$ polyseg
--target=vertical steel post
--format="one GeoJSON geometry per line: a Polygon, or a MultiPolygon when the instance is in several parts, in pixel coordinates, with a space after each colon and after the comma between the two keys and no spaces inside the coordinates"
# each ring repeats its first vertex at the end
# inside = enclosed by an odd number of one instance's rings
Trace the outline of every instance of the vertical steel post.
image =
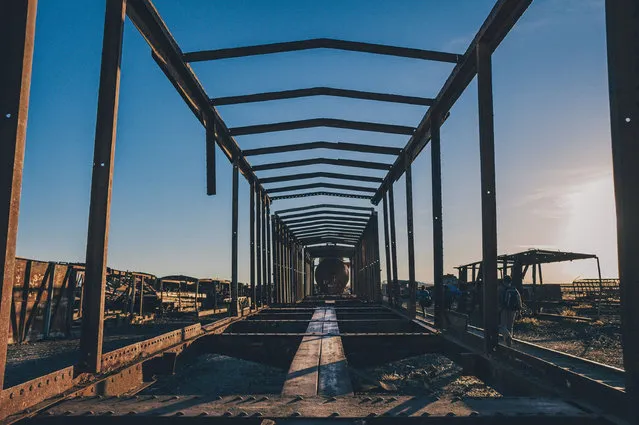
{"type": "Polygon", "coordinates": [[[279,291],[280,285],[279,281],[278,268],[278,239],[279,239],[277,227],[276,216],[272,215],[270,218],[271,223],[272,239],[272,250],[273,284],[273,291],[274,303],[280,303],[279,291]]]}
{"type": "Polygon", "coordinates": [[[434,281],[434,314],[435,326],[441,328],[444,322],[443,318],[444,310],[443,261],[443,228],[442,213],[443,215],[442,200],[441,165],[440,132],[440,120],[438,114],[434,114],[431,123],[431,158],[432,180],[432,210],[433,232],[433,259],[434,281]]]}
{"type": "Polygon", "coordinates": [[[384,193],[383,202],[384,226],[384,234],[385,256],[385,261],[387,284],[386,293],[388,300],[389,304],[393,304],[392,298],[391,283],[391,270],[390,249],[389,228],[388,205],[388,195],[384,193]]]}
{"type": "Polygon", "coordinates": [[[216,142],[217,135],[215,129],[215,124],[213,124],[211,129],[206,128],[206,173],[207,195],[216,195],[216,142]]]}
{"type": "Polygon", "coordinates": [[[373,269],[374,275],[374,294],[373,294],[375,302],[382,302],[381,279],[381,265],[380,256],[379,233],[379,223],[378,216],[377,212],[374,213],[373,232],[373,243],[374,265],[373,269]]]}
{"type": "Polygon", "coordinates": [[[11,320],[11,308],[15,275],[15,256],[24,156],[31,78],[37,4],[36,0],[4,1],[0,6],[0,37],[3,41],[0,45],[0,55],[3,59],[3,64],[0,68],[0,131],[0,239],[4,245],[0,253],[0,391],[3,387],[5,371],[8,336],[11,320]]]}
{"type": "Polygon", "coordinates": [[[53,294],[55,274],[55,263],[49,263],[50,270],[47,291],[47,296],[44,315],[43,337],[46,339],[49,337],[51,324],[53,304],[53,294]]]}
{"type": "Polygon", "coordinates": [[[481,173],[482,207],[482,260],[484,313],[484,335],[486,352],[491,352],[496,349],[498,342],[498,327],[497,262],[497,235],[494,139],[493,105],[491,52],[490,47],[486,42],[482,41],[477,45],[477,68],[479,123],[481,173]]]}
{"type": "Polygon", "coordinates": [[[268,304],[268,290],[267,261],[268,263],[266,244],[266,235],[267,219],[266,210],[267,196],[265,192],[262,194],[261,211],[261,220],[262,222],[261,231],[262,265],[262,289],[261,293],[262,305],[268,304]]]}
{"type": "Polygon", "coordinates": [[[267,248],[266,252],[267,262],[267,304],[273,304],[273,289],[272,262],[272,231],[270,215],[270,199],[267,199],[266,208],[266,236],[267,234],[266,243],[267,248]]]}
{"type": "Polygon", "coordinates": [[[256,296],[255,273],[255,186],[255,182],[252,182],[250,186],[250,216],[249,220],[250,228],[250,276],[250,288],[251,304],[250,302],[251,309],[256,309],[256,296]]]}
{"type": "Polygon", "coordinates": [[[397,257],[396,234],[395,216],[394,195],[393,187],[392,183],[389,187],[388,195],[389,205],[390,230],[391,244],[391,254],[392,276],[392,285],[393,299],[396,307],[401,307],[402,303],[398,280],[398,266],[397,257]]]}
{"type": "Polygon", "coordinates": [[[142,316],[143,314],[143,310],[144,290],[144,276],[141,276],[140,279],[140,298],[139,315],[142,316]]]}
{"type": "Polygon", "coordinates": [[[629,407],[630,422],[639,423],[639,333],[639,311],[636,307],[636,301],[639,297],[639,204],[639,125],[639,22],[639,5],[636,0],[606,0],[606,11],[608,64],[611,122],[611,135],[617,221],[617,235],[621,304],[622,339],[627,398],[629,407]]]}
{"type": "Polygon", "coordinates": [[[408,164],[406,171],[406,202],[407,224],[408,254],[409,286],[409,296],[408,311],[409,317],[414,318],[416,314],[416,292],[415,269],[414,246],[413,215],[412,182],[412,164],[408,164]]]}
{"type": "Polygon", "coordinates": [[[238,199],[239,183],[238,158],[234,158],[232,176],[232,246],[231,277],[231,286],[230,290],[231,294],[231,305],[229,310],[230,316],[238,316],[240,312],[238,300],[238,218],[238,199]]]}
{"type": "Polygon", "coordinates": [[[85,290],[81,338],[80,339],[80,370],[97,374],[101,369],[105,291],[106,285],[106,270],[114,155],[120,79],[120,67],[122,51],[123,32],[126,8],[126,0],[107,0],[106,5],[98,103],[94,152],[86,255],[85,290]]]}
{"type": "Polygon", "coordinates": [[[256,195],[256,240],[256,274],[257,290],[258,294],[256,300],[258,306],[262,306],[263,291],[262,282],[262,247],[261,249],[262,241],[261,237],[262,217],[263,219],[262,210],[262,195],[260,190],[258,187],[256,195]]]}

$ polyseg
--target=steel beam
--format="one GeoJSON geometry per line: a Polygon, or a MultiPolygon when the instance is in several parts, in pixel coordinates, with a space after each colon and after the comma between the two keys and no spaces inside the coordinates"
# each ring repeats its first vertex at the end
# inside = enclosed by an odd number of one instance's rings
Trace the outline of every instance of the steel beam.
{"type": "Polygon", "coordinates": [[[392,276],[392,283],[393,299],[395,302],[396,307],[401,307],[401,301],[398,283],[398,266],[397,255],[396,234],[395,210],[394,201],[394,195],[393,186],[391,185],[388,192],[389,206],[390,231],[391,245],[391,254],[392,276]]]}
{"type": "Polygon", "coordinates": [[[493,108],[491,50],[490,45],[481,41],[477,46],[477,65],[480,153],[482,216],[482,253],[484,338],[486,352],[493,352],[498,344],[498,329],[499,319],[498,315],[497,260],[497,233],[495,179],[494,133],[493,108]]]}
{"type": "Polygon", "coordinates": [[[394,56],[415,59],[456,63],[460,60],[461,56],[456,54],[420,49],[393,46],[324,38],[313,39],[249,46],[192,52],[184,54],[184,61],[189,62],[207,61],[243,57],[324,48],[394,56]]]}
{"type": "Polygon", "coordinates": [[[211,196],[216,194],[216,151],[215,146],[216,142],[215,137],[215,132],[212,128],[211,130],[207,129],[206,132],[206,175],[207,191],[207,195],[211,196]]]}
{"type": "Polygon", "coordinates": [[[0,37],[3,41],[0,45],[0,52],[4,65],[0,66],[0,152],[0,239],[4,245],[0,253],[0,392],[3,387],[7,349],[12,310],[13,288],[15,276],[15,257],[24,156],[31,78],[37,4],[36,0],[7,1],[0,5],[0,37]]]}
{"type": "Polygon", "coordinates": [[[338,142],[319,141],[312,142],[269,147],[244,150],[243,153],[246,156],[250,156],[271,154],[318,149],[326,149],[344,151],[351,151],[365,153],[370,153],[392,155],[397,155],[401,153],[402,149],[388,146],[380,146],[352,143],[338,142]]]}
{"type": "Polygon", "coordinates": [[[256,309],[256,298],[255,269],[255,263],[256,259],[255,254],[255,224],[256,219],[255,214],[255,183],[250,184],[250,216],[249,220],[250,234],[250,282],[251,303],[250,305],[252,309],[256,309]]]}
{"type": "Polygon", "coordinates": [[[276,193],[318,188],[338,189],[345,190],[361,192],[373,193],[377,190],[375,188],[347,185],[329,183],[321,182],[313,183],[302,185],[287,186],[267,189],[267,193],[271,194],[276,193]]]}
{"type": "Polygon", "coordinates": [[[262,231],[261,233],[263,215],[261,212],[261,208],[263,198],[261,193],[259,190],[256,194],[256,277],[258,297],[255,299],[258,306],[262,306],[263,287],[262,286],[262,231]]]}
{"type": "Polygon", "coordinates": [[[375,183],[381,183],[384,179],[377,177],[348,174],[325,172],[314,172],[312,173],[301,173],[289,175],[277,176],[261,178],[260,180],[263,184],[290,181],[307,179],[324,178],[370,182],[375,183]]]}
{"type": "Polygon", "coordinates": [[[416,315],[416,289],[415,266],[414,243],[413,212],[413,208],[412,173],[412,167],[410,163],[406,168],[406,173],[405,177],[406,185],[406,203],[407,225],[408,258],[409,286],[408,285],[409,292],[408,315],[413,319],[416,315]]]}
{"type": "Polygon", "coordinates": [[[320,229],[318,230],[295,233],[296,238],[300,239],[311,236],[320,236],[330,234],[335,234],[346,235],[358,238],[362,235],[362,231],[346,231],[338,229],[320,229]]]}
{"type": "Polygon", "coordinates": [[[315,219],[311,220],[306,219],[294,220],[289,221],[286,225],[289,229],[296,229],[302,227],[314,226],[321,224],[332,224],[343,225],[347,224],[350,226],[365,226],[367,222],[365,220],[357,219],[349,219],[339,218],[332,220],[328,218],[315,219]]]}
{"type": "MultiPolygon", "coordinates": [[[[332,204],[315,204],[311,205],[286,209],[275,211],[274,214],[279,215],[289,213],[291,212],[304,211],[322,208],[341,209],[348,210],[363,211],[367,211],[371,212],[375,209],[371,207],[365,207],[348,205],[332,204]]],[[[285,219],[285,216],[280,217],[285,219]]]]}
{"type": "Polygon", "coordinates": [[[390,251],[389,223],[387,193],[383,198],[384,230],[385,261],[386,275],[387,279],[387,288],[386,286],[388,300],[389,304],[393,305],[392,298],[392,281],[390,251]]]}
{"type": "Polygon", "coordinates": [[[209,102],[209,97],[194,74],[190,66],[183,61],[183,53],[156,9],[150,0],[134,0],[129,2],[127,9],[127,15],[151,48],[153,58],[188,106],[205,128],[213,132],[216,141],[231,163],[237,159],[239,168],[249,183],[257,180],[249,164],[243,156],[240,148],[216,110],[209,102]]]}
{"type": "Polygon", "coordinates": [[[120,79],[120,68],[124,25],[126,9],[126,0],[107,0],[105,16],[95,139],[87,241],[85,277],[84,283],[83,312],[80,345],[80,359],[79,368],[84,372],[98,373],[101,369],[105,293],[106,286],[108,241],[115,146],[120,79]]]}
{"type": "Polygon", "coordinates": [[[350,230],[355,231],[361,231],[364,226],[356,225],[348,225],[328,224],[330,225],[322,224],[314,224],[301,229],[294,230],[295,234],[298,234],[302,232],[308,231],[328,229],[350,230]]]}
{"type": "Polygon", "coordinates": [[[260,171],[303,166],[312,165],[323,165],[321,164],[349,167],[374,169],[383,170],[388,170],[391,166],[388,164],[378,162],[353,160],[330,158],[310,158],[312,159],[299,160],[264,164],[252,166],[254,171],[260,171]]]}
{"type": "Polygon", "coordinates": [[[270,305],[273,303],[273,282],[271,270],[272,256],[271,252],[272,246],[271,242],[272,236],[271,220],[270,209],[270,202],[267,198],[266,205],[266,233],[267,237],[266,240],[267,248],[266,253],[267,257],[267,304],[270,305]]]}
{"type": "Polygon", "coordinates": [[[606,0],[606,11],[609,85],[610,92],[611,134],[617,220],[617,234],[621,305],[623,355],[630,423],[639,423],[639,336],[637,332],[639,328],[639,311],[636,307],[636,301],[639,297],[639,264],[636,260],[639,256],[639,198],[637,190],[639,186],[639,53],[639,4],[634,0],[606,0]]]}
{"type": "Polygon", "coordinates": [[[477,65],[476,50],[479,43],[484,41],[491,53],[495,50],[514,25],[530,5],[533,0],[498,0],[463,56],[454,68],[444,85],[438,94],[432,107],[428,110],[404,148],[403,153],[397,159],[372,200],[373,204],[377,205],[393,183],[399,179],[404,172],[406,165],[416,157],[430,140],[430,129],[433,110],[444,117],[477,74],[477,65]]]}
{"type": "Polygon", "coordinates": [[[238,316],[240,312],[238,294],[239,296],[238,269],[238,203],[239,181],[239,168],[237,159],[233,162],[232,177],[232,238],[231,251],[231,285],[230,289],[231,297],[231,304],[229,308],[229,314],[232,316],[238,316]]]}
{"type": "Polygon", "coordinates": [[[444,305],[443,266],[443,228],[442,213],[443,215],[442,200],[441,163],[440,132],[440,124],[441,120],[435,116],[432,121],[431,132],[431,165],[432,187],[432,213],[433,235],[433,260],[434,282],[434,306],[435,326],[441,328],[443,324],[444,305]]]}
{"type": "Polygon", "coordinates": [[[267,255],[266,236],[266,232],[268,217],[266,213],[267,196],[264,192],[262,196],[261,209],[261,213],[262,223],[261,232],[262,262],[262,286],[261,297],[263,305],[268,304],[268,295],[267,297],[268,289],[267,263],[268,261],[267,255]]]}
{"type": "Polygon", "coordinates": [[[335,220],[341,223],[360,223],[363,225],[368,222],[368,218],[354,217],[337,217],[323,216],[314,217],[302,218],[290,220],[283,220],[288,227],[291,228],[300,223],[307,224],[328,220],[330,221],[335,220]]]}
{"type": "Polygon", "coordinates": [[[379,123],[355,121],[329,118],[315,118],[311,119],[299,120],[294,121],[262,124],[230,128],[230,134],[233,136],[238,136],[267,133],[319,127],[326,127],[375,132],[392,134],[411,135],[415,132],[415,128],[407,126],[379,123]]]}
{"type": "Polygon", "coordinates": [[[435,99],[412,96],[352,90],[326,87],[315,87],[308,88],[269,92],[214,98],[210,100],[211,104],[216,106],[241,104],[306,97],[317,96],[329,96],[358,99],[396,103],[427,106],[431,106],[435,99]]]}
{"type": "Polygon", "coordinates": [[[307,197],[320,196],[327,196],[347,198],[356,199],[362,199],[369,200],[373,199],[370,196],[366,196],[353,194],[349,194],[334,192],[329,192],[321,191],[319,192],[311,192],[299,194],[276,196],[271,197],[271,200],[276,201],[274,200],[290,199],[307,197]]]}
{"type": "Polygon", "coordinates": [[[332,211],[329,209],[321,209],[304,213],[292,214],[281,217],[283,221],[294,218],[300,218],[316,216],[316,215],[329,214],[335,216],[343,216],[355,218],[355,217],[370,218],[371,214],[363,213],[359,213],[348,211],[332,211]]]}

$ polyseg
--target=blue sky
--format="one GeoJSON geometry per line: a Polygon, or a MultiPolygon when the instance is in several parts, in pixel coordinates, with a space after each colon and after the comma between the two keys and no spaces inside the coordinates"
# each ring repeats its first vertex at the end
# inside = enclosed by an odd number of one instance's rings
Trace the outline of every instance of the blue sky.
{"type": "MultiPolygon", "coordinates": [[[[609,132],[603,0],[536,0],[493,56],[499,252],[514,252],[533,247],[592,252],[601,256],[604,276],[617,276],[609,132]]],[[[231,168],[225,156],[218,154],[218,196],[205,196],[204,131],[150,57],[149,48],[130,23],[126,23],[108,263],[113,267],[162,274],[183,273],[198,276],[230,277],[231,168]]],[[[104,1],[43,1],[39,2],[17,255],[47,260],[76,261],[84,260],[104,7],[104,1]]],[[[323,37],[462,53],[494,4],[494,0],[416,1],[256,1],[156,0],[156,5],[185,53],[189,51],[323,37]]],[[[193,64],[195,71],[211,97],[317,86],[324,86],[434,97],[453,65],[332,50],[317,50],[193,64]]],[[[445,269],[481,258],[478,142],[476,86],[474,82],[454,107],[442,131],[445,269]]],[[[319,117],[416,125],[425,112],[424,107],[322,97],[222,107],[218,108],[229,127],[319,117]]],[[[416,236],[417,280],[432,280],[430,177],[430,149],[426,148],[413,167],[416,236]]],[[[236,138],[243,148],[323,140],[403,146],[408,136],[318,128],[236,138]]],[[[248,184],[240,179],[240,280],[248,281],[248,184]]],[[[400,278],[407,278],[404,178],[396,182],[396,192],[400,278]]],[[[545,281],[563,281],[596,273],[594,262],[548,267],[545,281]]],[[[333,151],[311,151],[249,158],[255,164],[320,155],[331,156],[333,151]]],[[[366,201],[309,198],[274,202],[273,210],[326,201],[366,205],[366,201]]],[[[339,153],[338,157],[391,162],[389,156],[339,153]]],[[[338,171],[382,175],[378,172],[339,167],[338,171]]],[[[327,170],[323,165],[286,172],[327,170]]]]}

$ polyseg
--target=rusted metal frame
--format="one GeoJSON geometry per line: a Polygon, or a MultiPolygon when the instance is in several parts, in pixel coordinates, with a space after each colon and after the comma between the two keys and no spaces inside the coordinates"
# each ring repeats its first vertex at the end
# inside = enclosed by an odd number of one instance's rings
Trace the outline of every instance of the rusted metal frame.
{"type": "Polygon", "coordinates": [[[372,203],[376,205],[381,201],[383,194],[388,191],[393,182],[397,181],[405,171],[405,167],[419,154],[430,140],[430,130],[432,114],[436,112],[440,117],[446,117],[449,111],[477,74],[476,48],[481,41],[485,42],[492,53],[493,52],[530,5],[533,0],[498,0],[479,30],[463,56],[454,68],[438,94],[433,105],[428,110],[404,148],[403,152],[397,159],[373,198],[372,203]]]}
{"type": "Polygon", "coordinates": [[[74,317],[75,292],[77,285],[77,271],[74,266],[69,265],[69,274],[68,281],[67,292],[66,296],[68,301],[67,300],[66,324],[65,335],[67,338],[71,336],[74,317]]]}
{"type": "Polygon", "coordinates": [[[414,241],[413,210],[412,169],[412,165],[408,164],[406,168],[405,178],[406,182],[406,203],[407,225],[408,257],[408,266],[409,282],[408,286],[409,292],[408,313],[409,317],[414,318],[416,315],[416,289],[415,266],[414,241]]]}
{"type": "Polygon", "coordinates": [[[261,124],[230,128],[229,129],[231,136],[240,136],[293,130],[320,127],[326,127],[355,130],[392,134],[411,135],[415,132],[415,128],[407,126],[391,124],[346,120],[329,118],[314,118],[310,119],[283,122],[261,124]]]}
{"type": "Polygon", "coordinates": [[[289,219],[309,217],[326,214],[329,214],[335,216],[341,216],[355,218],[359,217],[362,218],[369,218],[371,214],[369,213],[360,213],[349,211],[332,211],[328,209],[321,209],[317,210],[313,210],[308,212],[281,216],[281,220],[285,221],[289,219]]]}
{"type": "Polygon", "coordinates": [[[396,233],[395,210],[393,184],[391,184],[387,193],[389,202],[389,211],[391,251],[392,281],[391,289],[393,293],[393,299],[396,307],[401,307],[401,300],[398,281],[398,265],[397,256],[396,233]]]}
{"type": "Polygon", "coordinates": [[[259,189],[256,194],[256,277],[257,293],[259,294],[256,299],[257,306],[260,307],[263,305],[262,300],[263,295],[262,278],[262,231],[261,233],[263,214],[261,214],[263,197],[259,189]]]}
{"type": "Polygon", "coordinates": [[[263,178],[259,180],[264,184],[307,179],[326,178],[369,182],[376,183],[380,183],[384,180],[379,177],[366,176],[349,174],[326,172],[314,172],[310,173],[303,173],[288,175],[283,175],[263,178]]]}
{"type": "Polygon", "coordinates": [[[266,239],[267,279],[267,304],[270,305],[274,302],[273,290],[273,280],[271,267],[272,261],[272,231],[271,222],[270,205],[271,201],[267,198],[266,203],[266,233],[267,237],[266,239]]]}
{"type": "Polygon", "coordinates": [[[239,181],[239,170],[238,161],[236,158],[233,163],[232,172],[232,226],[231,255],[231,288],[230,286],[231,304],[229,307],[229,314],[232,316],[238,316],[240,313],[239,308],[238,289],[239,291],[238,274],[238,203],[239,181]]]}
{"type": "MultiPolygon", "coordinates": [[[[139,296],[140,302],[139,311],[139,315],[142,316],[143,314],[143,310],[144,290],[144,282],[145,278],[144,276],[140,276],[140,291],[139,296]]],[[[197,290],[196,292],[196,304],[197,306],[197,290]]],[[[196,306],[196,311],[197,311],[197,307],[196,306]]]]}
{"type": "MultiPolygon", "coordinates": [[[[72,265],[67,266],[60,291],[53,304],[52,310],[49,321],[49,330],[51,325],[57,316],[58,311],[63,298],[68,295],[68,288],[71,283],[72,265]]],[[[72,306],[73,306],[72,302],[73,296],[72,296],[70,301],[67,297],[67,308],[73,310],[72,306]]],[[[48,337],[47,333],[44,337],[48,337]]]]}
{"type": "Polygon", "coordinates": [[[312,39],[268,44],[192,52],[184,54],[184,61],[189,62],[206,61],[287,52],[324,48],[402,57],[416,59],[456,63],[462,58],[457,54],[420,49],[402,47],[325,38],[312,39]]]}
{"type": "Polygon", "coordinates": [[[350,185],[336,184],[323,182],[313,183],[301,185],[286,186],[274,188],[267,189],[267,193],[271,194],[285,192],[309,189],[316,188],[322,188],[337,189],[361,192],[375,193],[375,188],[366,187],[350,185]]]}
{"type": "Polygon", "coordinates": [[[260,171],[285,168],[312,165],[331,165],[349,167],[375,169],[382,170],[386,170],[390,169],[390,164],[368,161],[364,161],[330,158],[312,158],[308,159],[264,164],[252,166],[254,171],[260,171]]]}
{"type": "Polygon", "coordinates": [[[388,146],[379,146],[351,143],[322,141],[312,142],[269,147],[244,150],[243,153],[246,156],[260,155],[290,152],[317,149],[325,149],[345,151],[351,151],[365,153],[369,153],[393,155],[397,155],[401,153],[402,149],[388,146]]]}
{"type": "Polygon", "coordinates": [[[386,293],[388,300],[389,304],[393,305],[391,288],[392,282],[390,252],[389,226],[388,207],[388,199],[387,194],[384,194],[383,200],[384,230],[384,237],[385,259],[385,265],[387,281],[386,293]]]}
{"type": "Polygon", "coordinates": [[[37,292],[31,312],[27,318],[28,308],[28,301],[30,289],[30,285],[32,261],[29,261],[28,272],[25,272],[25,277],[29,277],[27,281],[25,278],[23,296],[21,307],[20,328],[20,332],[18,341],[21,343],[26,341],[33,322],[37,314],[39,305],[42,299],[42,296],[46,289],[49,282],[49,278],[51,271],[51,263],[48,265],[37,292]]]}
{"type": "Polygon", "coordinates": [[[216,194],[216,151],[215,147],[216,143],[216,137],[214,129],[210,129],[206,128],[206,179],[207,195],[211,196],[216,194]]]}
{"type": "MultiPolygon", "coordinates": [[[[27,309],[30,287],[31,271],[32,261],[28,260],[25,266],[24,280],[23,281],[20,313],[19,324],[19,329],[18,333],[17,338],[19,342],[23,342],[26,333],[27,325],[27,309]]],[[[40,289],[37,296],[41,296],[41,292],[45,283],[44,279],[41,283],[40,289]]],[[[13,294],[11,294],[11,295],[13,299],[13,294]]]]}
{"type": "Polygon", "coordinates": [[[136,278],[135,274],[131,273],[127,273],[129,276],[131,285],[130,286],[131,291],[130,289],[129,309],[129,313],[132,317],[134,315],[134,311],[135,301],[137,289],[136,278]]]}
{"type": "Polygon", "coordinates": [[[621,304],[623,355],[626,383],[626,391],[631,421],[639,422],[639,336],[636,331],[639,327],[639,312],[635,306],[635,300],[639,299],[639,264],[637,260],[639,249],[639,199],[637,195],[639,184],[639,54],[639,5],[634,0],[606,0],[606,15],[611,127],[611,134],[617,219],[617,235],[621,304]]]}
{"type": "Polygon", "coordinates": [[[213,98],[209,101],[216,106],[241,104],[279,100],[317,96],[328,96],[357,99],[425,106],[431,106],[435,99],[421,97],[384,93],[380,93],[327,87],[313,87],[307,88],[270,92],[266,92],[243,95],[213,98]]]}
{"type": "Polygon", "coordinates": [[[477,75],[479,114],[480,160],[481,182],[482,216],[482,253],[484,338],[486,352],[493,352],[498,344],[498,331],[499,319],[498,315],[497,260],[497,225],[496,212],[494,134],[492,80],[492,72],[491,59],[492,51],[487,43],[482,41],[477,46],[477,75]]]}
{"type": "Polygon", "coordinates": [[[106,7],[98,100],[95,143],[92,170],[92,179],[87,242],[85,274],[84,284],[85,288],[82,327],[80,342],[80,361],[78,367],[83,372],[98,373],[101,369],[105,291],[106,286],[108,241],[115,147],[116,128],[119,94],[120,72],[124,24],[126,9],[126,0],[107,0],[106,7]]]}
{"type": "Polygon", "coordinates": [[[347,198],[354,199],[360,199],[369,200],[373,199],[369,196],[334,192],[319,191],[317,192],[311,192],[298,194],[294,194],[278,196],[272,196],[271,200],[276,201],[274,200],[291,199],[308,197],[321,196],[326,196],[347,198]]]}
{"type": "Polygon", "coordinates": [[[265,192],[262,197],[261,208],[261,215],[262,223],[261,230],[261,234],[262,262],[262,289],[261,293],[262,305],[268,305],[268,286],[267,264],[268,260],[267,255],[266,232],[268,217],[266,212],[266,208],[267,198],[265,192]]]}
{"type": "Polygon", "coordinates": [[[255,183],[250,183],[250,214],[249,220],[250,254],[250,285],[251,301],[250,305],[251,309],[256,309],[256,286],[255,263],[256,259],[255,252],[255,230],[256,226],[255,203],[255,189],[256,191],[255,183]]]}
{"type": "Polygon", "coordinates": [[[218,145],[231,163],[237,160],[239,169],[249,183],[256,181],[258,188],[262,187],[234,138],[214,107],[209,102],[209,97],[194,74],[192,69],[183,59],[183,53],[156,9],[150,0],[130,0],[127,9],[127,15],[151,48],[153,58],[196,117],[206,129],[213,132],[213,136],[218,145]]]}
{"type": "Polygon", "coordinates": [[[25,0],[17,2],[4,2],[0,8],[0,37],[3,41],[0,47],[0,55],[3,59],[3,64],[0,68],[0,122],[0,198],[0,239],[3,243],[0,255],[0,389],[3,387],[9,329],[11,325],[13,290],[15,275],[15,257],[21,188],[29,101],[37,4],[37,0],[25,0]]]}
{"type": "MultiPolygon", "coordinates": [[[[43,331],[43,336],[46,340],[49,336],[51,323],[53,302],[53,294],[55,274],[55,263],[50,262],[47,267],[49,272],[49,276],[47,282],[47,296],[45,304],[44,312],[43,331]]],[[[37,309],[38,305],[36,304],[33,310],[33,315],[37,309]]]]}
{"type": "Polygon", "coordinates": [[[444,292],[443,277],[444,273],[443,256],[443,221],[441,165],[440,124],[441,120],[439,116],[434,115],[431,124],[431,152],[432,206],[433,244],[434,301],[434,317],[435,327],[442,328],[444,321],[444,292]]]}

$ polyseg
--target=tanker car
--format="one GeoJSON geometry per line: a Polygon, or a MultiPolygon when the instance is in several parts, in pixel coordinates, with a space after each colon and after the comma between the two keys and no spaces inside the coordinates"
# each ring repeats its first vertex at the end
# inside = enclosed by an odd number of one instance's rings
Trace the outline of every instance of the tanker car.
{"type": "Polygon", "coordinates": [[[343,294],[346,286],[349,281],[349,266],[340,259],[338,258],[323,258],[320,261],[315,271],[315,280],[318,285],[319,294],[328,295],[336,295],[343,294]]]}

